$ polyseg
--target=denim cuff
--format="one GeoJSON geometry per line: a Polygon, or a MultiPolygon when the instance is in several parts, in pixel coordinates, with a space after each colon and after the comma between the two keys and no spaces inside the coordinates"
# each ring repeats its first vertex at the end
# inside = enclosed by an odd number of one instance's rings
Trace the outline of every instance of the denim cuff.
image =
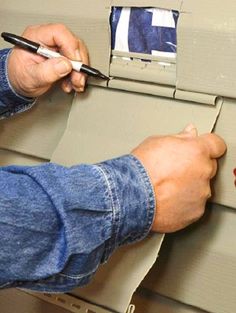
{"type": "Polygon", "coordinates": [[[28,109],[34,105],[35,99],[33,98],[29,98],[22,96],[15,92],[15,91],[11,85],[9,80],[8,77],[7,67],[8,57],[11,51],[10,49],[4,49],[0,51],[0,118],[7,117],[8,117],[14,114],[22,112],[28,109]]]}
{"type": "Polygon", "coordinates": [[[112,237],[106,244],[103,262],[106,261],[109,257],[114,249],[119,246],[132,243],[141,240],[147,236],[151,229],[155,213],[155,194],[149,177],[145,169],[138,159],[131,155],[127,155],[115,159],[109,160],[99,164],[100,169],[102,170],[108,184],[113,208],[113,226],[112,237]]]}
{"type": "Polygon", "coordinates": [[[3,167],[0,172],[0,183],[1,197],[0,214],[1,218],[0,229],[1,238],[0,261],[0,268],[8,268],[8,271],[0,271],[0,287],[11,287],[16,286],[46,292],[64,292],[89,282],[101,263],[106,261],[116,247],[140,240],[146,236],[150,230],[153,221],[155,208],[155,199],[151,183],[145,170],[139,161],[132,154],[94,165],[88,165],[84,164],[68,168],[52,163],[46,163],[39,166],[13,166],[3,167]]]}

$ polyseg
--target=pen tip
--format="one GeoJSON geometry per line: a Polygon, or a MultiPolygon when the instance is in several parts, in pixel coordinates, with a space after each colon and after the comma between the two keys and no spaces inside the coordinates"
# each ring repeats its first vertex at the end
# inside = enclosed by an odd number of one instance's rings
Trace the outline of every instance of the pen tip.
{"type": "Polygon", "coordinates": [[[106,80],[110,80],[111,79],[107,76],[101,73],[99,73],[99,78],[106,80]]]}

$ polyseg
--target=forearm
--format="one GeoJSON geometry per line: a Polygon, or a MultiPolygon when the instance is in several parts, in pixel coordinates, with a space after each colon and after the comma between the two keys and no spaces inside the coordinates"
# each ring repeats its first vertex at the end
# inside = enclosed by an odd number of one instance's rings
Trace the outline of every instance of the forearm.
{"type": "Polygon", "coordinates": [[[9,49],[3,49],[5,50],[0,50],[0,118],[3,117],[7,117],[13,115],[13,114],[25,111],[33,105],[35,99],[31,98],[27,98],[20,95],[15,92],[10,83],[8,77],[8,72],[7,68],[8,58],[10,51],[9,49]]]}
{"type": "Polygon", "coordinates": [[[144,238],[150,230],[154,213],[154,197],[151,185],[145,171],[139,162],[131,156],[127,156],[97,165],[83,165],[67,168],[51,163],[34,167],[5,167],[0,172],[0,214],[1,218],[0,227],[1,240],[0,245],[0,266],[1,284],[9,283],[18,286],[39,290],[65,291],[79,284],[84,284],[96,270],[100,263],[104,262],[117,246],[144,238]],[[40,285],[36,281],[40,280],[40,285]]]}

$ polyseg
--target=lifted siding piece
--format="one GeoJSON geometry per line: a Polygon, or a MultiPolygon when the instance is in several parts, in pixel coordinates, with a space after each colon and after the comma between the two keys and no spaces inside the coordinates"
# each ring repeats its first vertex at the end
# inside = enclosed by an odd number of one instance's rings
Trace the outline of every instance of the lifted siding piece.
{"type": "Polygon", "coordinates": [[[219,161],[220,170],[215,180],[213,188],[214,188],[214,195],[212,201],[231,207],[236,209],[236,187],[235,183],[236,177],[234,170],[236,167],[236,124],[235,120],[236,116],[236,101],[231,99],[225,99],[223,104],[222,109],[216,124],[214,131],[218,134],[222,136],[226,142],[227,146],[227,153],[219,161]]]}
{"type": "MultiPolygon", "coordinates": [[[[182,101],[176,101],[168,99],[97,87],[88,87],[87,94],[78,95],[74,100],[65,133],[54,154],[52,160],[66,165],[73,165],[81,162],[92,163],[127,153],[149,135],[155,134],[179,132],[190,121],[194,122],[201,133],[211,130],[220,111],[221,103],[214,106],[198,105],[182,101]]],[[[156,234],[138,244],[120,249],[112,257],[107,264],[100,268],[92,283],[86,287],[76,289],[73,294],[93,303],[103,306],[120,313],[124,313],[130,302],[132,295],[151,267],[157,256],[164,236],[156,234]]]]}
{"type": "Polygon", "coordinates": [[[70,114],[66,130],[53,156],[53,160],[69,165],[75,164],[79,162],[93,163],[127,153],[147,137],[151,135],[158,134],[175,133],[180,131],[190,122],[194,123],[197,127],[200,133],[209,132],[214,125],[221,108],[221,102],[214,106],[198,105],[193,103],[146,95],[98,87],[87,87],[87,93],[75,96],[70,114]]]}

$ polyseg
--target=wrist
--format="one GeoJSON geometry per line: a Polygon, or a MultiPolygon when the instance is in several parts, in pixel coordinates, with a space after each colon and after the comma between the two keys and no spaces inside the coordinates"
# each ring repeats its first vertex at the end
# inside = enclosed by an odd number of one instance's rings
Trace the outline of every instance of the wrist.
{"type": "Polygon", "coordinates": [[[8,75],[8,71],[7,64],[9,55],[11,50],[7,49],[2,49],[4,50],[0,50],[0,107],[2,107],[6,112],[1,116],[7,117],[15,113],[24,111],[33,105],[33,104],[35,100],[36,99],[32,98],[25,97],[17,93],[13,88],[10,82],[8,75]]]}
{"type": "Polygon", "coordinates": [[[25,91],[22,85],[23,82],[24,84],[24,79],[22,79],[21,75],[22,74],[17,72],[17,67],[12,60],[13,53],[14,53],[12,48],[7,55],[6,64],[6,75],[8,82],[10,90],[18,97],[22,98],[27,101],[31,101],[35,98],[31,96],[30,96],[26,89],[25,91]]]}

